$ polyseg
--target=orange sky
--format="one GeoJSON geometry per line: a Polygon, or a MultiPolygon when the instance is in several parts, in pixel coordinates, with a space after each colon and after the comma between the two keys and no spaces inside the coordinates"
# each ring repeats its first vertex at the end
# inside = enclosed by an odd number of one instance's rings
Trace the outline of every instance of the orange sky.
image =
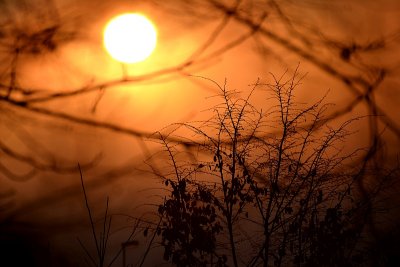
{"type": "MultiPolygon", "coordinates": [[[[332,112],[349,104],[354,96],[342,81],[305,56],[278,40],[285,40],[319,60],[347,75],[373,79],[375,74],[365,71],[365,65],[387,69],[385,78],[376,91],[375,98],[382,111],[400,128],[399,109],[400,98],[399,85],[400,35],[399,30],[400,4],[397,0],[374,1],[301,1],[290,1],[280,6],[290,20],[289,24],[272,9],[266,9],[266,18],[262,25],[270,35],[257,35],[203,63],[196,62],[180,72],[175,70],[204,45],[223,19],[220,12],[202,13],[201,7],[197,7],[198,15],[191,14],[185,5],[181,6],[179,1],[148,1],[128,1],[54,0],[62,31],[78,31],[77,38],[59,45],[56,50],[40,55],[25,55],[18,66],[18,85],[25,88],[40,89],[45,93],[64,92],[123,79],[125,69],[127,77],[135,78],[155,73],[156,77],[138,82],[123,82],[107,87],[93,112],[93,107],[100,96],[98,91],[77,97],[68,97],[36,104],[40,107],[149,133],[161,130],[172,123],[199,120],[209,117],[205,110],[212,106],[214,99],[209,99],[218,92],[212,83],[189,75],[203,76],[222,84],[226,78],[229,88],[241,90],[245,93],[258,78],[265,82],[272,82],[271,72],[280,77],[287,69],[289,74],[298,66],[300,73],[307,74],[297,92],[298,101],[310,103],[317,100],[329,92],[325,101],[333,103],[332,112]],[[102,31],[108,20],[117,14],[138,11],[147,15],[158,28],[159,39],[155,52],[144,62],[123,67],[105,52],[102,43],[102,31]],[[346,44],[374,44],[385,38],[384,48],[354,53],[348,63],[340,57],[340,46],[346,44]],[[298,38],[298,34],[310,37],[307,41],[298,38]],[[157,74],[167,70],[163,76],[157,74]],[[262,47],[266,53],[259,52],[262,47]]],[[[68,162],[72,167],[78,162],[85,163],[101,154],[99,164],[87,174],[90,193],[96,214],[101,214],[106,194],[111,197],[111,209],[128,213],[137,212],[133,207],[158,199],[148,198],[154,191],[140,191],[148,187],[159,187],[159,181],[137,170],[146,168],[143,162],[146,156],[142,140],[123,133],[51,119],[45,116],[30,117],[28,112],[20,111],[10,116],[0,119],[0,139],[20,153],[29,155],[44,163],[46,158],[39,155],[53,154],[58,162],[68,162]],[[120,170],[120,166],[127,167],[126,173],[101,177],[107,170],[120,170]],[[16,131],[27,132],[30,137],[22,138],[16,131]],[[22,141],[41,148],[35,151],[22,141]]],[[[6,190],[13,190],[15,206],[5,213],[14,219],[46,225],[61,224],[70,217],[79,218],[84,212],[82,198],[79,191],[79,177],[77,173],[61,174],[40,170],[35,177],[25,182],[15,182],[0,173],[0,186],[6,190]],[[55,192],[66,193],[63,199],[52,198],[55,192]],[[48,196],[51,201],[43,200],[48,196]]],[[[41,20],[17,5],[10,0],[0,4],[9,21],[3,19],[2,23],[13,29],[12,25],[19,25],[19,31],[33,32],[47,23],[53,23],[50,15],[40,15],[41,20]]],[[[239,20],[231,19],[213,42],[197,59],[205,58],[228,43],[249,31],[239,20]]],[[[349,143],[355,147],[368,145],[368,124],[366,119],[356,124],[356,134],[351,137],[349,143]]],[[[386,126],[380,123],[380,131],[386,128],[384,136],[388,143],[388,154],[398,152],[399,138],[386,126]]],[[[361,103],[340,120],[369,114],[366,106],[361,103]]],[[[2,163],[11,166],[16,173],[25,173],[29,168],[3,156],[2,163]]],[[[254,100],[257,106],[268,106],[267,93],[259,91],[254,100]]],[[[255,21],[261,9],[255,6],[243,6],[243,15],[253,11],[255,21]]],[[[0,78],[2,84],[9,82],[5,65],[0,78]]],[[[46,6],[38,4],[33,10],[47,14],[46,6]]],[[[158,147],[150,141],[144,144],[151,153],[158,147]]],[[[194,1],[192,6],[201,5],[202,1],[194,1]]],[[[1,57],[7,59],[7,52],[2,51],[1,57]]],[[[3,47],[9,40],[5,39],[0,42],[3,47]]],[[[15,32],[10,31],[11,38],[15,32]]]]}

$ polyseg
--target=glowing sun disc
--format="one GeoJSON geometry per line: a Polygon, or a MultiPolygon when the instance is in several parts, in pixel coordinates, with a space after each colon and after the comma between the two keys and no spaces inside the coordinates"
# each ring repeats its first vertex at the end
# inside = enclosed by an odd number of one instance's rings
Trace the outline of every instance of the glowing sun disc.
{"type": "Polygon", "coordinates": [[[126,63],[136,63],[145,60],[152,53],[156,46],[157,38],[157,32],[151,21],[143,15],[135,13],[127,13],[118,16],[110,20],[110,22],[105,26],[103,37],[104,47],[111,56],[118,61],[126,63]]]}

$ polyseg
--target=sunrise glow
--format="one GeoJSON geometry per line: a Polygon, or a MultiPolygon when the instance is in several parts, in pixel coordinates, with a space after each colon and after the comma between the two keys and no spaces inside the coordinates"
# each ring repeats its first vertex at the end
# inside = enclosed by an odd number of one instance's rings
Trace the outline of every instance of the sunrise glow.
{"type": "Polygon", "coordinates": [[[113,18],[109,21],[104,30],[103,40],[105,49],[109,53],[111,57],[118,61],[125,63],[135,63],[140,62],[149,57],[156,47],[157,39],[157,32],[155,27],[149,19],[143,15],[136,13],[126,13],[113,18]]]}

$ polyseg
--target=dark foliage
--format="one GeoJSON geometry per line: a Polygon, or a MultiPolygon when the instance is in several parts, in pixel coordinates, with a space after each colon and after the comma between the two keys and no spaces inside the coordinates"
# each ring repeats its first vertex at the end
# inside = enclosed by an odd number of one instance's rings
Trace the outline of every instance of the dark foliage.
{"type": "Polygon", "coordinates": [[[184,178],[177,181],[167,179],[164,184],[171,187],[172,191],[170,196],[158,209],[159,214],[163,216],[163,222],[159,230],[162,236],[162,244],[165,248],[164,257],[165,260],[170,260],[178,266],[204,266],[213,262],[213,255],[216,259],[215,262],[217,266],[222,266],[226,260],[226,256],[220,256],[215,254],[216,246],[216,237],[222,229],[220,222],[217,218],[216,208],[213,204],[214,197],[208,189],[200,185],[192,185],[190,189],[187,186],[187,180],[184,178]],[[193,186],[196,187],[193,191],[193,186]]]}
{"type": "Polygon", "coordinates": [[[177,148],[169,145],[166,139],[161,138],[171,161],[175,178],[164,177],[165,185],[171,192],[157,210],[162,219],[162,226],[158,229],[162,236],[162,245],[165,250],[164,258],[179,266],[218,266],[223,263],[234,266],[357,266],[364,264],[366,259],[362,257],[366,220],[373,195],[366,198],[357,198],[356,183],[364,174],[365,168],[350,163],[356,160],[361,150],[344,152],[346,137],[352,133],[346,129],[353,121],[347,121],[335,128],[329,125],[324,115],[328,105],[322,103],[323,99],[312,105],[304,106],[295,102],[294,90],[301,80],[296,72],[292,78],[287,80],[274,78],[274,83],[265,85],[256,83],[247,99],[240,98],[238,94],[217,84],[221,92],[222,103],[214,108],[214,117],[198,126],[190,124],[181,125],[195,133],[196,138],[204,137],[204,141],[198,143],[197,151],[210,160],[195,160],[189,163],[179,164],[177,148]],[[251,104],[250,97],[258,87],[267,87],[271,92],[277,104],[266,113],[258,110],[251,104]],[[273,134],[267,134],[270,130],[278,131],[273,134]]]}

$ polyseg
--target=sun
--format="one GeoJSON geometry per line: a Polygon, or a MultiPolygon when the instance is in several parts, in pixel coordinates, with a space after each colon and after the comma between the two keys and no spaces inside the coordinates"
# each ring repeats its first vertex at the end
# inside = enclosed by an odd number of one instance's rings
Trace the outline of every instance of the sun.
{"type": "Polygon", "coordinates": [[[112,18],[105,27],[103,37],[104,46],[107,52],[116,60],[125,63],[136,63],[144,60],[149,57],[154,50],[157,42],[157,32],[155,27],[149,19],[143,15],[136,13],[126,13],[112,18]]]}

